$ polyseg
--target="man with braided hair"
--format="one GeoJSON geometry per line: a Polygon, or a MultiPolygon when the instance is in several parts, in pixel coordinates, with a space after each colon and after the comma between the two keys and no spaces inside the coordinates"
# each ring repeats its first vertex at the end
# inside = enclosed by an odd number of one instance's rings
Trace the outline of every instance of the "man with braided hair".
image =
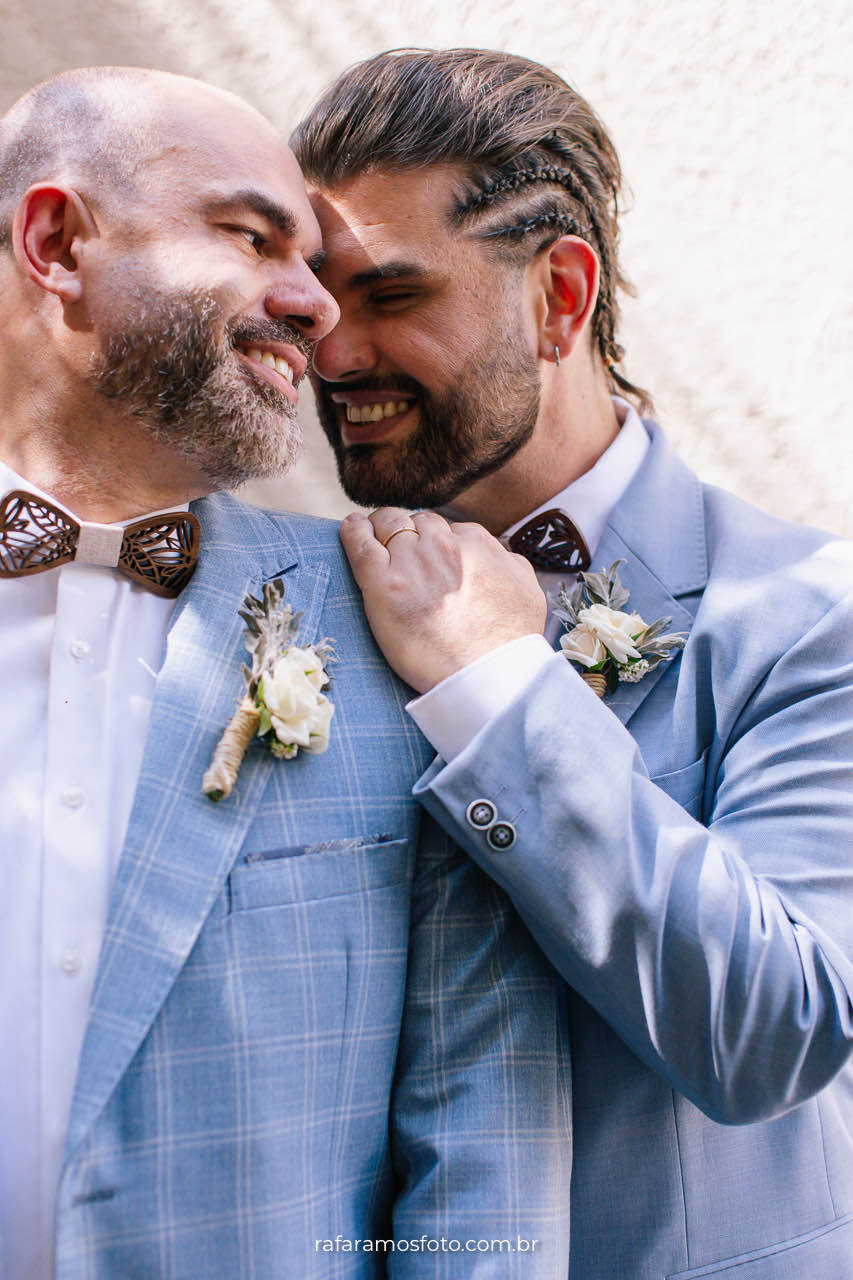
{"type": "Polygon", "coordinates": [[[315,348],[315,381],[322,421],[353,499],[394,505],[343,521],[342,534],[377,639],[391,664],[420,695],[408,708],[440,754],[415,789],[423,803],[509,893],[543,949],[567,980],[573,1079],[572,1280],[642,1280],[722,1276],[729,1280],[834,1280],[853,1275],[853,841],[853,558],[849,544],[775,520],[702,483],[680,462],[651,418],[649,397],[623,374],[618,336],[618,159],[602,124],[585,101],[544,66],[502,53],[461,50],[384,53],[344,73],[300,126],[293,142],[311,187],[328,257],[320,275],[340,303],[342,320],[315,348]],[[550,647],[561,627],[541,590],[615,562],[627,592],[584,613],[575,599],[574,664],[550,647]],[[643,627],[665,617],[685,641],[660,662],[642,658],[643,627]],[[579,676],[608,660],[613,678],[603,700],[579,676]],[[532,553],[537,571],[501,542],[532,553]]]}

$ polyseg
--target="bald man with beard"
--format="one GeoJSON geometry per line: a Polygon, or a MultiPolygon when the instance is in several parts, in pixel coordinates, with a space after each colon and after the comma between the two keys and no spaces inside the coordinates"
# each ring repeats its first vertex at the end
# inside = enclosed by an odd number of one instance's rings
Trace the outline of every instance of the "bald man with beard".
{"type": "Polygon", "coordinates": [[[431,751],[403,714],[406,693],[372,645],[332,523],[255,511],[216,490],[288,467],[299,441],[295,406],[314,344],[333,328],[338,308],[315,275],[323,257],[319,230],[292,154],[264,118],[228,93],[163,73],[105,68],[68,73],[31,91],[0,122],[0,755],[0,1252],[3,1280],[234,1279],[435,1275],[454,1251],[453,1275],[551,1277],[566,1267],[570,1147],[566,1040],[554,977],[504,898],[417,807],[410,790],[431,751]],[[242,694],[243,602],[277,581],[299,620],[297,666],[307,647],[333,636],[338,657],[323,729],[278,741],[280,756],[252,744],[231,792],[214,805],[201,788],[217,739],[242,694]]]}

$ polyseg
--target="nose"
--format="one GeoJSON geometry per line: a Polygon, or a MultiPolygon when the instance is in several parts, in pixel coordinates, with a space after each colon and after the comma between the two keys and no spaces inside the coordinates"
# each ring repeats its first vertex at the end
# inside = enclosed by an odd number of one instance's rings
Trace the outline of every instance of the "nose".
{"type": "Polygon", "coordinates": [[[314,346],[313,368],[317,375],[325,381],[339,381],[356,376],[374,368],[376,363],[376,353],[365,329],[350,319],[345,312],[341,312],[338,326],[314,346]]]}
{"type": "Polygon", "coordinates": [[[277,319],[285,319],[301,330],[308,339],[316,343],[331,331],[337,323],[340,315],[338,305],[333,296],[325,289],[302,257],[268,290],[265,299],[265,308],[270,316],[277,319]]]}

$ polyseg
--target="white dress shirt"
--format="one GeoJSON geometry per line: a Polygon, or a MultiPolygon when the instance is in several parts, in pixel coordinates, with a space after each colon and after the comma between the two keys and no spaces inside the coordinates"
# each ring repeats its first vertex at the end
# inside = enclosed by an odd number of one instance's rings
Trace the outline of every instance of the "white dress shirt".
{"type": "MultiPolygon", "coordinates": [[[[174,601],[158,597],[108,568],[73,563],[35,575],[0,581],[0,686],[3,708],[0,756],[0,1227],[3,1280],[46,1280],[53,1275],[53,1215],[69,1110],[113,880],[132,805],[164,639],[174,601]]],[[[0,496],[17,487],[47,496],[0,462],[0,496]]]]}
{"type": "MultiPolygon", "coordinates": [[[[406,706],[408,712],[444,761],[453,760],[488,722],[502,712],[539,674],[544,664],[553,657],[553,646],[563,627],[557,618],[549,613],[545,636],[531,634],[503,644],[464,667],[406,706]]],[[[610,515],[639,468],[651,441],[635,409],[619,397],[612,397],[621,428],[613,442],[589,470],[500,535],[503,543],[530,518],[553,507],[563,508],[583,534],[593,558],[610,515]]],[[[570,587],[575,575],[537,570],[537,578],[546,594],[555,592],[562,580],[570,587]]]]}

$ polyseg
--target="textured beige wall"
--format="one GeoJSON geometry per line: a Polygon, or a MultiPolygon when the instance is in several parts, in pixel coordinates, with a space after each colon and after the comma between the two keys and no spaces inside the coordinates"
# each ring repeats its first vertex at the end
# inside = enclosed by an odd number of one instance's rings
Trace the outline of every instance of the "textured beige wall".
{"type": "MultiPolygon", "coordinates": [[[[853,143],[853,7],[848,0],[817,0],[809,7],[791,0],[677,0],[550,3],[502,0],[405,0],[380,8],[347,0],[242,0],[76,0],[60,8],[43,0],[4,0],[0,49],[0,109],[38,79],[70,66],[113,62],[154,66],[198,76],[245,95],[285,130],[327,81],[351,61],[392,46],[477,44],[513,50],[552,64],[594,102],[615,136],[633,194],[633,208],[624,221],[624,259],[640,293],[625,309],[626,369],[656,395],[660,419],[700,473],[772,510],[853,535],[853,452],[844,397],[849,379],[853,341],[853,254],[850,247],[853,143]]],[[[289,479],[255,491],[268,503],[333,514],[348,510],[310,415],[306,413],[307,448],[289,479]]]]}

